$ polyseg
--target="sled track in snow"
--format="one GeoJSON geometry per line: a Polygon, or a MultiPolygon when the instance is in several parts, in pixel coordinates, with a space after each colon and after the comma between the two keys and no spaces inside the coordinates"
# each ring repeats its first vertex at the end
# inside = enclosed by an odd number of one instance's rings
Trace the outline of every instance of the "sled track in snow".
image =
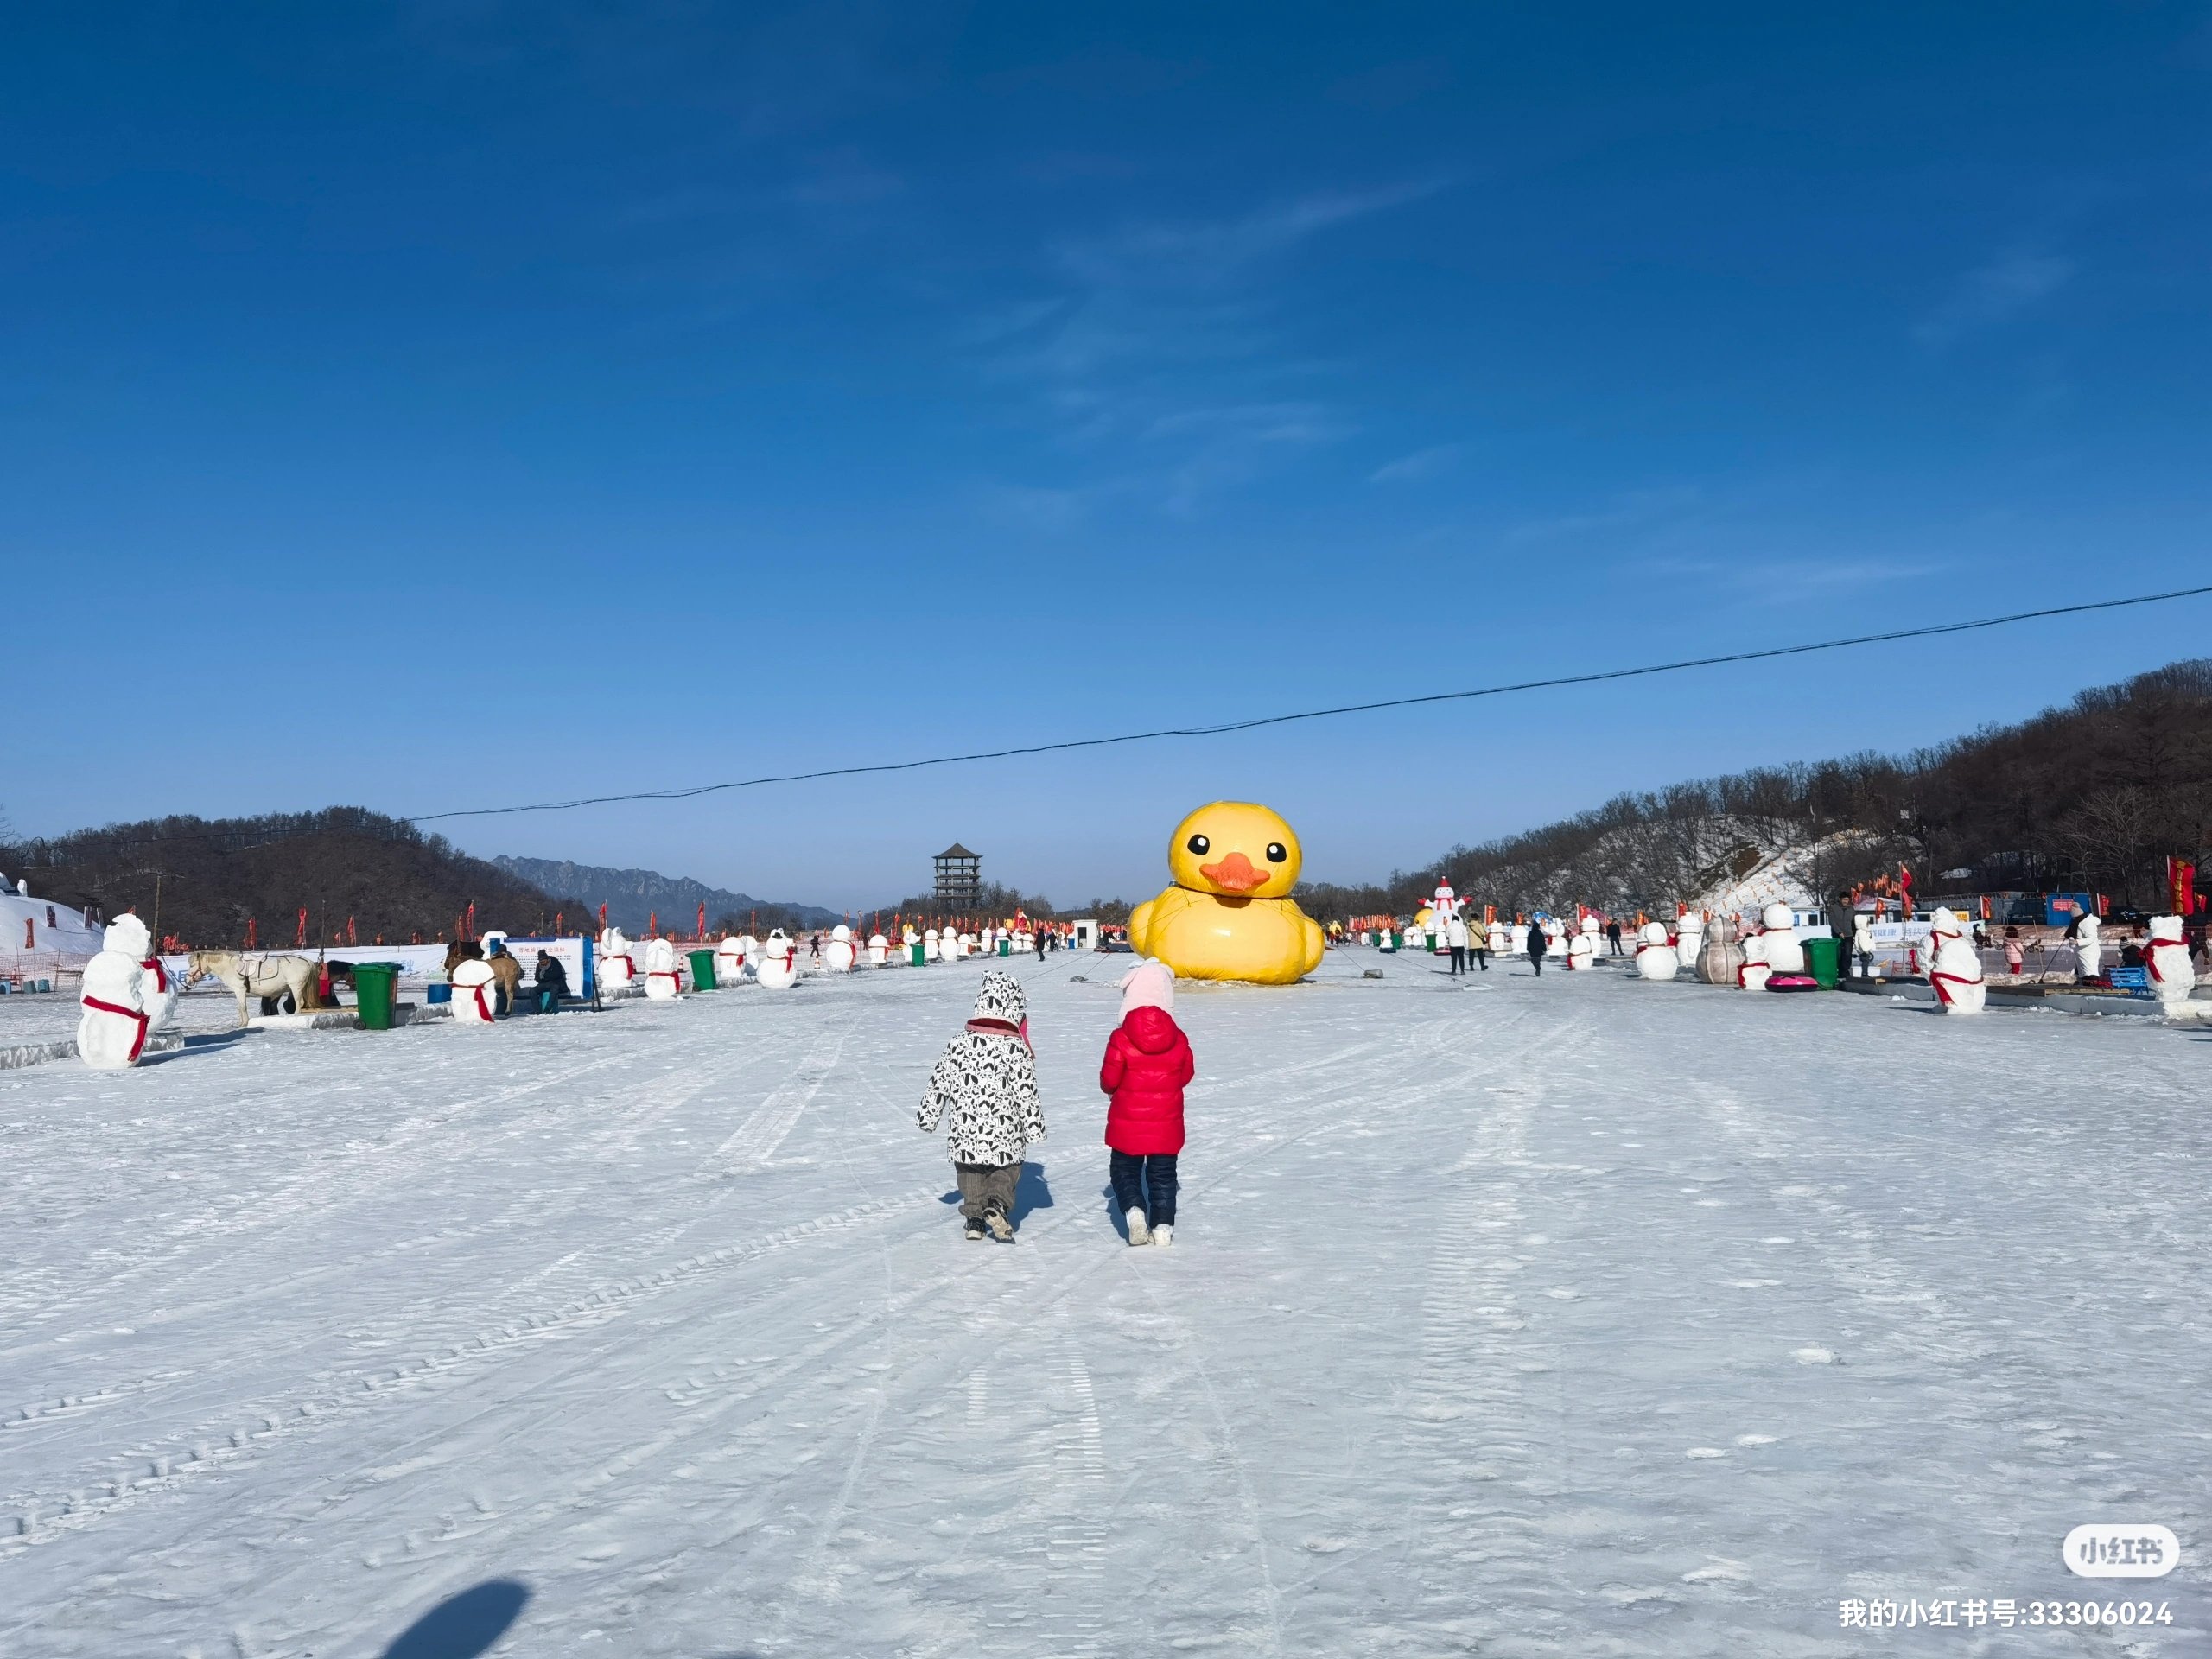
{"type": "Polygon", "coordinates": [[[166,1449],[138,1448],[108,1458],[114,1471],[65,1492],[12,1493],[0,1504],[16,1512],[13,1538],[0,1537],[0,1550],[22,1547],[59,1529],[76,1526],[151,1491],[255,1454],[266,1442],[309,1428],[326,1428],[426,1380],[441,1379],[472,1365],[576,1328],[601,1323],[668,1289],[824,1236],[837,1234],[911,1207],[932,1193],[876,1201],[789,1227],[758,1240],[694,1256],[667,1268],[614,1281],[543,1313],[524,1316],[364,1374],[351,1387],[334,1385],[271,1407],[241,1407],[238,1417],[258,1420],[229,1430],[202,1426],[166,1449]]]}

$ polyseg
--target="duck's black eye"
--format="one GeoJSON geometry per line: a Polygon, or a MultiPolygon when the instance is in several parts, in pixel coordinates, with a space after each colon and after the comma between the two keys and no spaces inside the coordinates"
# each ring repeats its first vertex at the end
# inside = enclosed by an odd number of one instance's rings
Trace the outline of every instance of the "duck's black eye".
{"type": "Polygon", "coordinates": [[[1186,842],[1187,850],[1196,855],[1204,855],[1210,851],[1211,843],[1209,838],[1202,834],[1193,834],[1186,842]]]}
{"type": "Polygon", "coordinates": [[[1286,861],[1287,855],[1286,848],[1281,843],[1269,843],[1266,849],[1266,855],[1269,862],[1279,864],[1286,861]]]}

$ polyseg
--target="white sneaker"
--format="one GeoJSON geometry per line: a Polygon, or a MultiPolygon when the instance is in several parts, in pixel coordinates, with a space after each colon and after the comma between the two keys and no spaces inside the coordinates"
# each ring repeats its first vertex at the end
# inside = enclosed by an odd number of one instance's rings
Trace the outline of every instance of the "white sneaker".
{"type": "Polygon", "coordinates": [[[1160,1224],[1150,1228],[1151,1243],[1156,1247],[1166,1248],[1171,1245],[1173,1229],[1171,1224],[1160,1224]]]}
{"type": "Polygon", "coordinates": [[[1147,1245],[1154,1242],[1154,1236],[1148,1228],[1146,1215],[1141,1209],[1131,1207],[1125,1213],[1129,1243],[1132,1247],[1147,1245]]]}

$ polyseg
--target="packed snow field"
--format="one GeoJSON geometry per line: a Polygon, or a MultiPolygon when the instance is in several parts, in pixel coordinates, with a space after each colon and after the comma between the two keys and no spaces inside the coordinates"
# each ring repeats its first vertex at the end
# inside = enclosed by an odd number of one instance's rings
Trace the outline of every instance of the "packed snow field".
{"type": "Polygon", "coordinates": [[[1513,967],[1454,983],[1422,960],[1350,950],[1293,988],[1185,988],[1177,1010],[1199,1058],[1174,1248],[1128,1249],[1111,1224],[1095,1071],[1127,957],[1022,962],[1051,1130],[1025,1180],[1017,1244],[963,1242],[942,1148],[912,1118],[931,1063],[968,1010],[974,964],[869,974],[468,1030],[257,1034],[105,1075],[67,1061],[0,1075],[0,1654],[82,1656],[467,1656],[520,1603],[496,1654],[746,1656],[1661,1655],[2203,1653],[2207,1354],[2206,1035],[2133,1020],[1998,1012],[1975,1021],[1868,997],[1759,995],[1513,967]],[[1843,1629],[1843,1600],[2084,1598],[2166,1604],[2173,1623],[2118,1631],[1843,1629]],[[2084,1520],[2164,1523],[2183,1541],[2181,1570],[2151,1582],[2072,1578],[2059,1541],[2084,1520]]]}

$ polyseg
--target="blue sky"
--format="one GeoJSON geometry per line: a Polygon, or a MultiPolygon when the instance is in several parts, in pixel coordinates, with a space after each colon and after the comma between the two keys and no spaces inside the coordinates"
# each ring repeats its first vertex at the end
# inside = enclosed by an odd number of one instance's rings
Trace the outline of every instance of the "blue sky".
{"type": "MultiPolygon", "coordinates": [[[[414,7],[57,9],[16,19],[0,73],[0,590],[12,616],[0,804],[23,833],[175,810],[214,814],[351,802],[415,813],[1247,715],[2003,611],[2200,581],[2212,515],[2212,10],[2201,4],[1847,7],[626,7],[428,3],[414,7]]],[[[1944,738],[2202,647],[2212,607],[2172,607],[1685,677],[910,778],[448,825],[469,849],[652,866],[775,896],[860,905],[912,889],[950,838],[982,849],[989,874],[1068,900],[1156,887],[1174,819],[1216,794],[1270,800],[1301,830],[1313,876],[1352,880],[1672,778],[1944,738]]]]}

